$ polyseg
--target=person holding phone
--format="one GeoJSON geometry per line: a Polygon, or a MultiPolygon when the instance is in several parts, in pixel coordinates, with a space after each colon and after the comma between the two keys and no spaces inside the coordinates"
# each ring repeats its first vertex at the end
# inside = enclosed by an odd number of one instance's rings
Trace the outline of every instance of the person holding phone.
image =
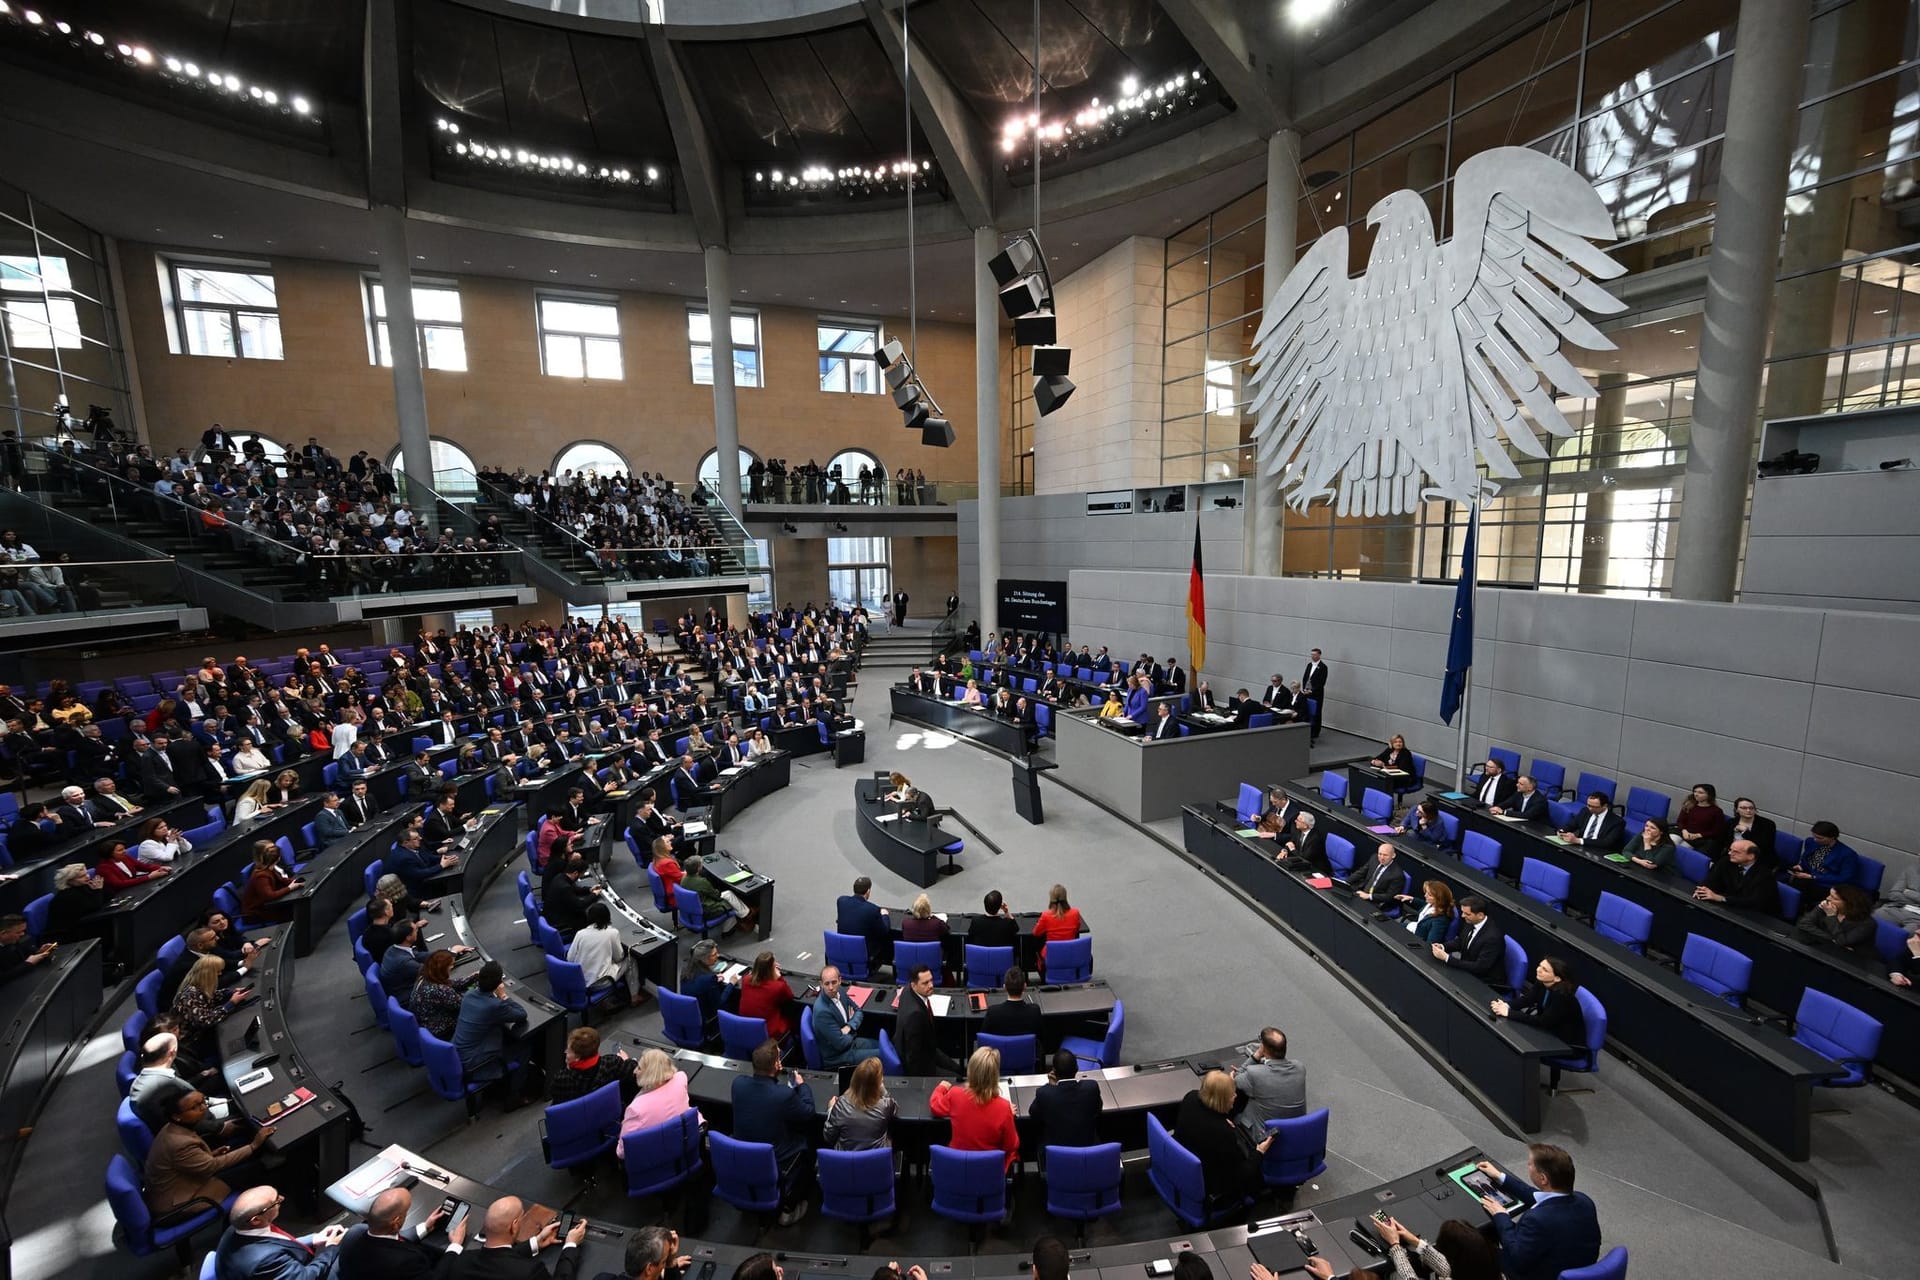
{"type": "Polygon", "coordinates": [[[588,1220],[577,1216],[565,1235],[551,1273],[539,1255],[561,1240],[561,1223],[557,1218],[549,1222],[527,1241],[518,1243],[519,1230],[526,1211],[522,1200],[508,1196],[489,1204],[483,1223],[483,1245],[480,1249],[462,1251],[440,1274],[447,1280],[550,1280],[573,1280],[580,1265],[580,1246],[585,1238],[588,1220]]]}
{"type": "Polygon", "coordinates": [[[458,1253],[465,1242],[467,1225],[465,1214],[458,1219],[442,1205],[411,1229],[404,1228],[414,1202],[410,1189],[392,1186],[375,1197],[364,1222],[349,1229],[340,1244],[336,1274],[343,1276],[377,1276],[385,1280],[429,1280],[440,1266],[443,1254],[458,1253]],[[445,1227],[447,1244],[438,1250],[424,1241],[445,1227]]]}

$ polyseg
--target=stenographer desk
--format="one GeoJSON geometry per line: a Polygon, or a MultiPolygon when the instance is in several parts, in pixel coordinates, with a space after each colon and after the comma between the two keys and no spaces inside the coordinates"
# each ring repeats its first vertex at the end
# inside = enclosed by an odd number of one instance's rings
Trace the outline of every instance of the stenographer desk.
{"type": "MultiPolygon", "coordinates": [[[[1749,997],[1772,1009],[1791,1016],[1806,989],[1816,989],[1865,1012],[1883,1024],[1884,1032],[1875,1066],[1905,1081],[1911,1090],[1920,1090],[1920,991],[1897,988],[1887,981],[1887,967],[1877,956],[1867,960],[1798,940],[1787,922],[1775,917],[1693,899],[1693,884],[1674,872],[1659,873],[1607,861],[1603,854],[1560,842],[1547,824],[1509,823],[1471,806],[1439,798],[1442,809],[1460,816],[1463,832],[1478,831],[1501,843],[1501,876],[1517,881],[1522,858],[1531,857],[1570,872],[1568,908],[1591,916],[1601,892],[1610,892],[1650,910],[1654,917],[1648,945],[1669,955],[1680,955],[1691,932],[1735,949],[1753,960],[1749,997]]],[[[1803,897],[1802,910],[1810,910],[1817,900],[1810,894],[1803,897]]]]}
{"type": "Polygon", "coordinates": [[[102,944],[89,939],[56,947],[51,956],[0,986],[0,1131],[10,1139],[0,1143],[0,1213],[4,1209],[25,1144],[12,1138],[35,1125],[70,1053],[80,1052],[101,1000],[103,973],[102,944]]]}
{"type": "Polygon", "coordinates": [[[985,706],[972,706],[913,691],[901,684],[890,687],[892,720],[905,720],[953,734],[1009,757],[1024,758],[1028,753],[1025,729],[1020,724],[994,716],[985,706]]]}
{"type": "Polygon", "coordinates": [[[1295,790],[1294,796],[1327,829],[1355,842],[1357,864],[1365,867],[1379,841],[1394,845],[1403,869],[1413,871],[1415,897],[1423,880],[1440,878],[1458,896],[1472,892],[1488,900],[1495,922],[1525,950],[1532,964],[1551,954],[1572,962],[1575,979],[1599,999],[1608,1012],[1609,1038],[1626,1047],[1641,1062],[1713,1110],[1731,1133],[1796,1161],[1809,1158],[1813,1084],[1834,1074],[1834,1063],[1795,1042],[1782,1031],[1686,982],[1674,971],[1601,937],[1586,925],[1535,900],[1504,882],[1471,873],[1464,865],[1409,837],[1371,832],[1352,811],[1327,806],[1315,796],[1295,790]]]}
{"type": "Polygon", "coordinates": [[[710,785],[710,810],[706,820],[714,831],[723,830],[726,824],[758,800],[788,786],[791,780],[792,758],[790,753],[778,750],[769,755],[737,767],[733,773],[723,769],[710,785]]]}
{"type": "Polygon", "coordinates": [[[1538,1029],[1491,1016],[1487,1005],[1496,994],[1484,981],[1433,960],[1425,943],[1410,947],[1411,938],[1397,922],[1374,919],[1373,910],[1339,889],[1318,890],[1274,860],[1270,843],[1241,837],[1236,819],[1222,817],[1211,807],[1189,806],[1182,811],[1185,849],[1269,911],[1323,963],[1348,975],[1356,988],[1391,1014],[1487,1108],[1528,1134],[1541,1130],[1540,1060],[1570,1054],[1567,1043],[1538,1029]]]}
{"type": "Polygon", "coordinates": [[[1308,773],[1309,729],[1304,725],[1275,725],[1257,729],[1233,729],[1156,741],[1120,733],[1102,726],[1096,710],[1064,712],[1054,719],[1059,780],[1135,822],[1145,823],[1178,815],[1191,796],[1216,794],[1224,778],[1247,777],[1283,780],[1308,773]]]}
{"type": "Polygon", "coordinates": [[[930,887],[939,881],[939,852],[960,837],[942,831],[932,822],[898,818],[899,804],[881,799],[886,793],[878,779],[867,777],[856,780],[853,793],[861,844],[887,869],[921,887],[930,887]]]}
{"type": "MultiPolygon", "coordinates": [[[[972,912],[945,912],[937,914],[947,922],[950,930],[944,940],[943,953],[948,968],[957,974],[964,966],[965,948],[971,940],[973,922],[986,918],[983,914],[972,912]]],[[[1010,917],[1018,927],[1017,960],[1029,974],[1037,973],[1039,968],[1039,953],[1046,943],[1032,932],[1040,917],[1040,912],[1013,913],[1010,917]]],[[[902,907],[884,908],[892,937],[896,942],[905,940],[903,936],[904,923],[912,913],[902,907]]],[[[1081,936],[1092,931],[1083,914],[1081,936]]]]}

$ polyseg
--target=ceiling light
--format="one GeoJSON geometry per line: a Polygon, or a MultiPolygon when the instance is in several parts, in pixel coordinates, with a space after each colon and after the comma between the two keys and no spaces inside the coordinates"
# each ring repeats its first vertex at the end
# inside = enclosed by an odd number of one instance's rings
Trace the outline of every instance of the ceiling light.
{"type": "Polygon", "coordinates": [[[1138,92],[1138,78],[1130,74],[1122,81],[1122,95],[1128,97],[1132,97],[1138,92]]]}
{"type": "Polygon", "coordinates": [[[1337,6],[1338,0],[1289,0],[1286,15],[1288,22],[1296,28],[1306,27],[1318,23],[1331,15],[1337,6]]]}
{"type": "Polygon", "coordinates": [[[91,31],[87,31],[84,36],[88,42],[96,46],[103,46],[105,42],[104,37],[97,32],[91,31]]]}
{"type": "Polygon", "coordinates": [[[309,103],[304,97],[296,95],[291,100],[291,106],[295,113],[304,116],[310,114],[311,108],[309,103]]]}
{"type": "Polygon", "coordinates": [[[135,61],[143,66],[150,66],[155,61],[152,53],[143,46],[135,46],[132,55],[135,61]]]}
{"type": "Polygon", "coordinates": [[[29,25],[37,26],[41,24],[43,20],[40,14],[34,10],[28,9],[23,12],[23,17],[29,25]]]}

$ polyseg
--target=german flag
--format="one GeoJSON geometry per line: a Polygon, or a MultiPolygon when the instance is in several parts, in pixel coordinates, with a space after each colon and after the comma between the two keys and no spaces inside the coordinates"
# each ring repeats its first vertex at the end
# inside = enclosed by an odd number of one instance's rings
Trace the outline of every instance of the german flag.
{"type": "Polygon", "coordinates": [[[1187,622],[1191,669],[1196,683],[1206,660],[1206,625],[1205,592],[1199,524],[1197,513],[1195,530],[1187,607],[1187,622]]]}

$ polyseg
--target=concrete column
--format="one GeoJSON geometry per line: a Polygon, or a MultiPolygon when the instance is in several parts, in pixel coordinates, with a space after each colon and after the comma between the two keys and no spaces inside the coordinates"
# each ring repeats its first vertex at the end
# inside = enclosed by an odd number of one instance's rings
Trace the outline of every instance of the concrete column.
{"type": "Polygon", "coordinates": [[[744,516],[738,467],[739,443],[731,331],[730,253],[724,246],[709,246],[704,249],[712,360],[712,382],[715,411],[715,434],[721,502],[736,516],[744,516]]]}
{"type": "MultiPolygon", "coordinates": [[[[1578,588],[1582,594],[1604,594],[1607,589],[1610,569],[1614,490],[1611,486],[1599,485],[1587,492],[1582,526],[1578,588]]],[[[1597,397],[1594,410],[1592,451],[1603,470],[1619,452],[1625,419],[1627,374],[1609,371],[1596,380],[1597,397]]],[[[1552,473],[1550,464],[1542,469],[1544,494],[1552,496],[1552,473]]]]}
{"type": "Polygon", "coordinates": [[[1780,245],[1784,200],[1808,39],[1811,0],[1748,0],[1740,10],[1702,330],[1692,433],[1679,524],[1673,594],[1678,599],[1730,601],[1733,596],[1755,437],[1755,422],[1780,245]]]}
{"type": "MultiPolygon", "coordinates": [[[[1284,128],[1271,136],[1268,144],[1263,278],[1262,282],[1263,306],[1271,301],[1294,264],[1298,206],[1302,194],[1299,165],[1300,134],[1284,128]]],[[[1246,569],[1249,574],[1277,576],[1281,573],[1284,512],[1273,481],[1261,478],[1256,464],[1247,480],[1248,521],[1251,533],[1246,569]]]]}
{"type": "MultiPolygon", "coordinates": [[[[401,469],[410,478],[431,488],[433,481],[430,435],[412,295],[412,281],[405,212],[399,208],[382,206],[374,210],[381,259],[380,280],[386,303],[397,426],[401,450],[401,469]]],[[[432,501],[415,501],[416,515],[431,529],[440,525],[432,501]]]]}
{"type": "Polygon", "coordinates": [[[987,264],[1002,248],[997,229],[987,226],[974,229],[976,341],[976,422],[978,489],[978,588],[977,615],[983,639],[997,630],[997,585],[1001,569],[1001,534],[1000,521],[1002,426],[1000,418],[999,306],[998,285],[987,264]]]}

